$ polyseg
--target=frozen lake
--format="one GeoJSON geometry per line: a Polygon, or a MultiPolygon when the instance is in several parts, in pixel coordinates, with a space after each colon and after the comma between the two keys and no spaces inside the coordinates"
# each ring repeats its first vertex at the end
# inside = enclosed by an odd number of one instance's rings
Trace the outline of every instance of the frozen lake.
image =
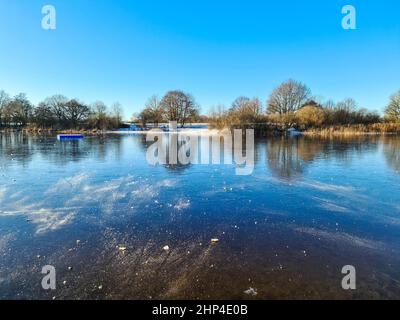
{"type": "Polygon", "coordinates": [[[147,146],[144,135],[109,135],[102,137],[88,137],[80,141],[57,141],[56,137],[41,137],[0,134],[0,298],[81,299],[207,299],[400,298],[400,137],[365,137],[327,140],[306,137],[261,139],[256,141],[254,173],[248,176],[235,175],[235,165],[204,165],[150,166],[146,160],[147,146]],[[45,264],[55,266],[57,273],[57,290],[47,292],[41,288],[42,268],[45,264]],[[344,291],[341,286],[342,268],[347,264],[357,268],[357,291],[344,291]]]}

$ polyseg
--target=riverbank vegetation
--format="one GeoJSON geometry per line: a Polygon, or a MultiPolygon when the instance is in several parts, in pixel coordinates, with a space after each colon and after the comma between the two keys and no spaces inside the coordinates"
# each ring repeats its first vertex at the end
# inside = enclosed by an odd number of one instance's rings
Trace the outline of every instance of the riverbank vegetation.
{"type": "Polygon", "coordinates": [[[204,116],[200,116],[200,108],[191,94],[176,90],[167,92],[161,100],[155,95],[150,98],[147,102],[144,109],[138,114],[133,116],[133,122],[139,123],[144,129],[149,123],[156,126],[162,123],[166,123],[172,121],[176,121],[179,125],[184,126],[189,123],[208,121],[204,116]]]}
{"type": "Polygon", "coordinates": [[[342,101],[336,102],[331,100],[321,101],[311,95],[311,91],[308,87],[300,82],[289,80],[278,87],[271,93],[264,108],[260,99],[243,97],[236,99],[228,109],[223,106],[218,106],[212,109],[210,115],[210,123],[212,127],[220,129],[225,128],[254,128],[260,135],[273,134],[285,132],[292,128],[311,134],[333,134],[400,133],[400,91],[391,96],[383,116],[376,112],[361,108],[354,99],[348,98],[342,101]]]}
{"type": "Polygon", "coordinates": [[[0,128],[8,130],[15,129],[21,129],[34,132],[36,131],[85,130],[106,130],[118,128],[122,125],[122,107],[116,102],[110,109],[101,101],[88,105],[76,99],[69,99],[60,95],[55,95],[46,99],[35,106],[28,100],[25,94],[20,94],[14,97],[10,97],[6,92],[0,90],[0,128]]]}
{"type": "MultiPolygon", "coordinates": [[[[160,99],[156,96],[152,96],[147,102],[141,112],[134,115],[132,121],[143,128],[147,128],[171,121],[176,121],[181,127],[191,123],[209,123],[210,127],[216,129],[254,129],[258,135],[281,134],[292,128],[309,135],[348,135],[372,133],[379,134],[400,133],[400,90],[391,96],[383,114],[360,107],[354,99],[348,98],[338,102],[331,100],[324,101],[313,96],[311,90],[303,83],[293,80],[288,80],[272,91],[265,105],[259,98],[238,97],[229,108],[221,105],[212,108],[207,116],[200,115],[200,108],[192,94],[177,90],[168,92],[160,99]]],[[[122,120],[122,108],[117,102],[109,108],[101,101],[88,105],[76,99],[71,100],[61,95],[56,95],[46,99],[35,106],[22,94],[12,97],[0,90],[0,128],[23,128],[28,131],[55,130],[74,130],[82,131],[113,130],[125,125],[122,120]]]]}

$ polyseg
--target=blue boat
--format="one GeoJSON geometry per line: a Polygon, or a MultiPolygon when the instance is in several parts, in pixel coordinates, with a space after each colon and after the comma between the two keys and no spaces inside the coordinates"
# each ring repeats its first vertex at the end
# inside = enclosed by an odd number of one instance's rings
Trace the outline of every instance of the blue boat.
{"type": "Polygon", "coordinates": [[[82,134],[60,134],[56,136],[59,141],[64,140],[79,140],[84,138],[84,135],[82,134]]]}

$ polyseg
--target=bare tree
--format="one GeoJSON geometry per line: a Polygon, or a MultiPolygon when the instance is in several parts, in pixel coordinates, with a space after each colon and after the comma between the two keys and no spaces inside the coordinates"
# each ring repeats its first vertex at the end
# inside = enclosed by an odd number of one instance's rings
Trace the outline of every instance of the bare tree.
{"type": "Polygon", "coordinates": [[[152,123],[157,126],[158,126],[159,123],[163,121],[164,114],[164,110],[157,96],[153,94],[153,96],[149,98],[145,105],[145,107],[141,112],[138,117],[144,128],[148,123],[152,123]]]}
{"type": "Polygon", "coordinates": [[[390,97],[390,101],[389,104],[385,110],[385,115],[388,120],[393,121],[399,121],[400,119],[400,90],[398,91],[390,97]]]}
{"type": "Polygon", "coordinates": [[[268,105],[268,112],[271,114],[275,114],[277,113],[281,115],[296,111],[306,103],[311,97],[311,90],[305,85],[300,82],[293,80],[289,80],[282,84],[272,92],[267,103],[268,105]]]}
{"type": "Polygon", "coordinates": [[[90,119],[89,121],[92,127],[104,130],[108,126],[108,122],[107,107],[104,102],[100,101],[95,101],[91,106],[90,119]]]}
{"type": "Polygon", "coordinates": [[[261,115],[263,112],[263,106],[261,100],[257,98],[252,98],[254,99],[250,100],[246,107],[246,109],[254,115],[257,116],[261,115]]]}
{"type": "Polygon", "coordinates": [[[179,121],[181,112],[182,104],[185,98],[186,98],[184,93],[180,91],[169,91],[163,98],[161,102],[161,106],[163,109],[165,116],[168,121],[179,121]]]}
{"type": "Polygon", "coordinates": [[[149,108],[145,108],[145,109],[141,111],[139,115],[137,117],[138,119],[141,123],[143,127],[146,127],[148,123],[154,123],[154,115],[153,110],[149,108]]]}
{"type": "Polygon", "coordinates": [[[225,106],[221,104],[220,104],[216,106],[212,106],[209,110],[208,114],[211,118],[215,119],[223,117],[226,113],[227,112],[225,106]]]}
{"type": "Polygon", "coordinates": [[[5,91],[1,90],[0,91],[0,108],[4,106],[4,105],[10,101],[10,97],[9,96],[5,91]]]}
{"type": "Polygon", "coordinates": [[[55,95],[45,99],[43,103],[50,108],[54,116],[56,124],[62,127],[66,121],[67,117],[66,112],[67,114],[67,106],[68,100],[65,96],[59,95],[55,95]]]}
{"type": "Polygon", "coordinates": [[[123,109],[120,103],[118,102],[117,102],[113,104],[111,108],[111,116],[114,120],[115,124],[114,125],[115,127],[119,127],[122,124],[123,120],[123,109]]]}
{"type": "Polygon", "coordinates": [[[0,93],[0,128],[2,125],[6,125],[5,120],[5,115],[4,113],[8,104],[10,103],[10,98],[8,94],[5,91],[1,90],[0,93]]]}
{"type": "Polygon", "coordinates": [[[339,110],[349,112],[354,112],[357,108],[357,103],[354,99],[350,98],[348,98],[340,102],[336,105],[336,109],[339,110]]]}
{"type": "Polygon", "coordinates": [[[150,97],[146,104],[145,109],[147,109],[148,113],[150,116],[150,120],[156,125],[163,121],[164,112],[162,107],[160,101],[156,95],[152,95],[154,96],[150,97]]]}
{"type": "Polygon", "coordinates": [[[335,101],[334,101],[330,99],[323,103],[323,108],[327,110],[334,110],[336,107],[336,105],[335,101]]]}
{"type": "Polygon", "coordinates": [[[230,110],[231,116],[235,116],[239,118],[241,122],[246,123],[257,122],[258,118],[262,113],[262,105],[261,101],[257,98],[252,99],[245,97],[239,97],[234,101],[230,110]]]}
{"type": "Polygon", "coordinates": [[[242,96],[237,98],[236,98],[232,104],[230,111],[237,111],[241,110],[247,106],[250,101],[251,100],[247,97],[242,96]]]}
{"type": "Polygon", "coordinates": [[[24,126],[31,120],[33,112],[33,106],[27,98],[26,95],[21,93],[14,97],[7,105],[5,109],[6,116],[9,122],[11,122],[15,126],[24,126]]]}
{"type": "Polygon", "coordinates": [[[193,97],[189,94],[185,93],[181,91],[170,91],[165,95],[161,101],[160,105],[166,118],[166,120],[171,121],[177,121],[183,126],[189,121],[195,118],[198,114],[199,107],[197,105],[193,97]]]}
{"type": "Polygon", "coordinates": [[[75,99],[68,101],[66,105],[66,110],[65,114],[67,122],[74,128],[76,128],[79,124],[81,122],[87,119],[90,114],[90,108],[86,105],[82,103],[81,103],[75,99]]]}
{"type": "Polygon", "coordinates": [[[56,120],[52,109],[50,105],[45,103],[46,102],[42,102],[38,104],[38,105],[35,109],[33,119],[37,126],[44,128],[48,128],[53,126],[56,122],[56,120]]]}

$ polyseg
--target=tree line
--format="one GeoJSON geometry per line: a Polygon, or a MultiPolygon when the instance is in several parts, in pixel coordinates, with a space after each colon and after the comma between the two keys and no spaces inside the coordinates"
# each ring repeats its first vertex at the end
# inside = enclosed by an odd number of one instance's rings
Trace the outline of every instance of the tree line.
{"type": "MultiPolygon", "coordinates": [[[[133,121],[145,127],[150,123],[156,125],[170,121],[177,121],[181,126],[195,122],[209,122],[213,128],[239,127],[243,128],[274,127],[285,129],[293,127],[303,130],[330,126],[361,125],[377,124],[385,122],[400,123],[400,90],[391,96],[383,117],[378,113],[360,107],[355,100],[350,98],[337,102],[330,100],[322,102],[313,96],[309,87],[302,83],[294,80],[288,80],[273,90],[268,99],[265,107],[259,98],[238,97],[228,109],[221,105],[211,108],[208,116],[200,116],[200,108],[193,95],[179,90],[169,91],[160,99],[156,96],[152,96],[146,103],[142,111],[133,117],[133,121]]],[[[54,95],[46,99],[35,106],[27,98],[25,94],[21,94],[11,97],[4,91],[0,91],[0,127],[23,127],[48,128],[56,130],[65,129],[115,129],[122,126],[122,109],[119,103],[113,104],[110,108],[100,101],[88,105],[76,99],[69,99],[61,95],[54,95]]]]}
{"type": "Polygon", "coordinates": [[[150,98],[146,103],[144,108],[138,115],[134,114],[133,119],[135,122],[139,122],[144,128],[150,123],[156,125],[164,122],[175,121],[182,126],[188,123],[199,122],[208,120],[203,116],[200,116],[200,108],[191,94],[176,90],[167,92],[161,100],[155,95],[150,98]]]}
{"type": "Polygon", "coordinates": [[[0,90],[0,127],[6,128],[17,127],[24,127],[29,126],[33,128],[61,130],[62,129],[114,129],[120,127],[122,123],[123,112],[120,103],[115,103],[109,109],[103,102],[98,101],[90,105],[88,105],[76,99],[69,99],[61,95],[54,95],[46,99],[35,106],[27,98],[25,94],[21,94],[11,97],[5,92],[0,90]]]}
{"type": "Polygon", "coordinates": [[[295,128],[305,130],[312,128],[319,128],[328,126],[367,125],[388,122],[400,122],[400,90],[391,96],[389,103],[385,110],[383,118],[378,112],[371,111],[360,107],[354,99],[348,98],[342,101],[336,102],[332,100],[321,102],[313,96],[309,87],[302,83],[294,80],[288,80],[273,90],[268,99],[265,109],[260,99],[256,98],[240,97],[236,99],[228,109],[223,106],[213,107],[210,113],[210,121],[213,126],[218,128],[229,127],[252,127],[256,128],[260,126],[280,127],[282,129],[295,128]]]}

